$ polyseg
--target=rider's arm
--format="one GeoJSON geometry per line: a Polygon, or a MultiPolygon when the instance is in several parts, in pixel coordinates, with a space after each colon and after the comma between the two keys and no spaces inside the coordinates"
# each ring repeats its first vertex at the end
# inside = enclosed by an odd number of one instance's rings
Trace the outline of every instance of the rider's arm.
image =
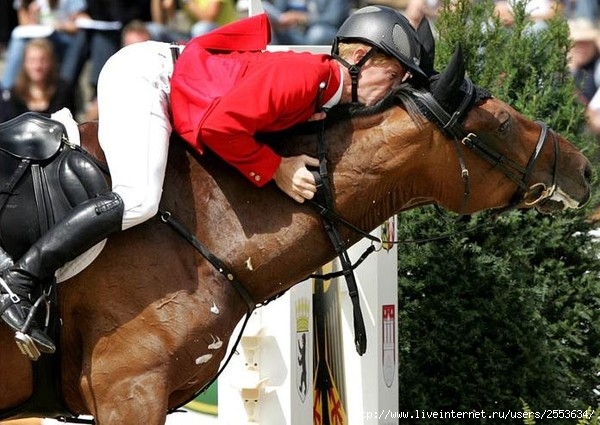
{"type": "Polygon", "coordinates": [[[234,87],[212,105],[211,109],[206,115],[198,130],[198,140],[208,147],[233,166],[257,186],[262,186],[272,179],[281,162],[281,158],[267,146],[256,141],[254,135],[259,132],[271,132],[285,129],[308,120],[314,112],[316,93],[320,77],[319,73],[292,61],[291,65],[279,63],[260,72],[249,73],[243,76],[234,87]]]}

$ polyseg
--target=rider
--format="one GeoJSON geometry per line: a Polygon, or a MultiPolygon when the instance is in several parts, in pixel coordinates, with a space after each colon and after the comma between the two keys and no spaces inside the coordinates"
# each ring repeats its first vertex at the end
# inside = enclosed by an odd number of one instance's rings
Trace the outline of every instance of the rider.
{"type": "MultiPolygon", "coordinates": [[[[421,44],[417,35],[404,16],[390,8],[381,6],[367,6],[352,14],[340,27],[330,56],[291,52],[264,52],[269,36],[269,24],[266,15],[258,15],[223,27],[189,42],[173,66],[174,59],[182,48],[154,41],[142,42],[125,47],[107,61],[101,73],[98,88],[99,120],[99,138],[111,172],[112,190],[78,205],[34,244],[14,265],[0,274],[0,309],[2,319],[14,330],[22,330],[32,305],[31,293],[38,282],[53,277],[56,270],[114,232],[127,229],[154,216],[158,209],[166,166],[172,112],[174,128],[187,142],[200,151],[206,146],[237,168],[258,187],[272,180],[281,190],[298,202],[311,199],[316,191],[314,178],[306,167],[318,165],[317,159],[305,155],[282,158],[254,139],[254,133],[281,130],[312,119],[324,119],[324,112],[316,113],[315,100],[321,99],[319,109],[340,103],[359,102],[369,106],[381,99],[394,86],[411,78],[419,85],[427,78],[419,66],[421,44]]],[[[55,344],[34,321],[29,334],[41,352],[55,352],[55,344]]]]}

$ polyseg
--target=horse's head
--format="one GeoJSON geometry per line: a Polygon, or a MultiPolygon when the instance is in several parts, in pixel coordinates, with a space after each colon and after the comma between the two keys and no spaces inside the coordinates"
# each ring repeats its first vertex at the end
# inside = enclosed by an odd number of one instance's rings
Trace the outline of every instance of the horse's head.
{"type": "Polygon", "coordinates": [[[445,134],[456,146],[457,160],[461,167],[464,191],[460,200],[455,197],[446,206],[458,212],[470,212],[490,207],[477,199],[477,194],[485,194],[485,203],[494,202],[496,208],[503,207],[534,208],[547,213],[568,208],[580,208],[590,199],[591,164],[572,144],[549,128],[543,123],[529,120],[505,103],[491,96],[488,91],[474,86],[463,77],[465,73],[462,52],[459,46],[445,72],[432,79],[430,93],[416,93],[417,102],[432,121],[437,122],[445,134]]]}
{"type": "MultiPolygon", "coordinates": [[[[465,76],[464,59],[459,48],[445,71],[431,78],[429,87],[414,87],[409,84],[401,85],[374,106],[340,105],[330,110],[325,123],[324,139],[338,211],[365,229],[374,227],[393,214],[422,205],[435,203],[457,213],[467,214],[490,209],[517,208],[535,208],[546,213],[583,206],[590,198],[591,165],[576,147],[543,123],[530,120],[504,102],[493,97],[489,91],[475,86],[465,76]]],[[[300,127],[290,129],[289,133],[272,135],[265,140],[284,157],[303,153],[316,157],[320,122],[312,122],[300,127]],[[279,143],[284,139],[293,139],[294,143],[279,143]]]]}

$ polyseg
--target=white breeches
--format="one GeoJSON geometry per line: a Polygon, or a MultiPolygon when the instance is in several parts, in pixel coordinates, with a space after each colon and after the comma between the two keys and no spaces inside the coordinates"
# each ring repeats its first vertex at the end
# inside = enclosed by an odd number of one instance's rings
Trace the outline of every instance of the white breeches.
{"type": "Polygon", "coordinates": [[[99,130],[98,136],[110,170],[112,182],[112,190],[121,196],[124,203],[123,230],[141,223],[154,216],[158,210],[166,168],[169,140],[172,131],[169,102],[170,80],[173,70],[173,64],[169,44],[152,41],[131,44],[120,50],[107,61],[100,74],[98,84],[99,130]]]}

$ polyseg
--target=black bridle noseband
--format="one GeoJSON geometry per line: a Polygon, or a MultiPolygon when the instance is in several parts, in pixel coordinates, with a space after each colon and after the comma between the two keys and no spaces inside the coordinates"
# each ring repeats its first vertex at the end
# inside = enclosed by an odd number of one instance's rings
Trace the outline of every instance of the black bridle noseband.
{"type": "MultiPolygon", "coordinates": [[[[558,141],[555,133],[544,123],[540,121],[535,121],[541,128],[539,137],[535,148],[525,166],[507,157],[482,141],[476,134],[467,132],[460,123],[475,101],[476,88],[470,79],[465,79],[466,93],[458,107],[453,114],[448,113],[439,103],[430,91],[416,89],[412,91],[413,96],[427,117],[431,118],[451,139],[455,143],[464,186],[462,211],[466,208],[469,200],[470,190],[469,174],[460,147],[461,145],[471,150],[481,158],[503,171],[507,177],[517,184],[518,188],[508,206],[504,207],[502,211],[512,209],[523,203],[527,206],[531,207],[551,197],[555,192],[557,185],[557,172],[559,152],[558,141]],[[529,184],[533,171],[548,138],[548,133],[551,134],[554,147],[554,158],[552,183],[549,187],[544,183],[529,184]],[[526,195],[534,191],[541,190],[538,196],[532,201],[526,201],[526,195]]],[[[485,97],[491,97],[490,93],[485,97]]]]}

